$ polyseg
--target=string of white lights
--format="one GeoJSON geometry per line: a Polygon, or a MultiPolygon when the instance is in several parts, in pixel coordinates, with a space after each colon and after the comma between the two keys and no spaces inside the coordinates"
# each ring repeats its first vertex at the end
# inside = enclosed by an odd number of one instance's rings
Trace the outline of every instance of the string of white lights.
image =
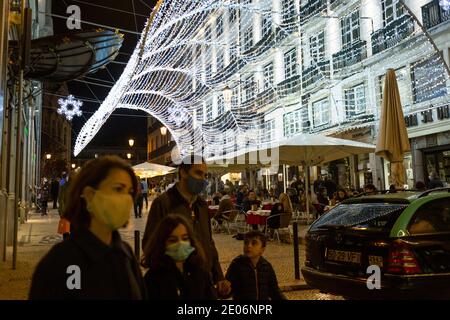
{"type": "Polygon", "coordinates": [[[243,147],[258,148],[263,144],[283,138],[275,130],[280,124],[291,123],[287,133],[316,132],[327,134],[364,126],[377,120],[382,98],[383,78],[388,68],[396,69],[405,115],[432,105],[444,104],[449,101],[450,83],[443,60],[417,22],[404,9],[383,12],[380,0],[345,1],[337,0],[330,6],[324,0],[324,11],[296,1],[230,1],[204,0],[190,1],[163,1],[152,19],[148,21],[140,40],[123,73],[97,111],[87,122],[76,139],[75,156],[88,144],[116,108],[126,108],[146,111],[160,121],[168,128],[182,153],[203,152],[206,157],[225,155],[243,147]],[[232,92],[231,102],[225,102],[224,90],[227,86],[232,92]],[[289,4],[284,9],[282,3],[289,4]]]}

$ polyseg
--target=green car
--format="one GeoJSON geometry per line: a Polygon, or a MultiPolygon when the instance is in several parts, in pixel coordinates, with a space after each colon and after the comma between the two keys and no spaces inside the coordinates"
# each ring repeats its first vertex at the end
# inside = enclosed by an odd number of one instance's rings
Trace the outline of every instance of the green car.
{"type": "Polygon", "coordinates": [[[421,192],[405,192],[361,197],[350,199],[335,207],[312,224],[306,236],[306,256],[305,267],[301,270],[305,280],[309,285],[322,291],[355,299],[450,299],[450,187],[421,192]]]}

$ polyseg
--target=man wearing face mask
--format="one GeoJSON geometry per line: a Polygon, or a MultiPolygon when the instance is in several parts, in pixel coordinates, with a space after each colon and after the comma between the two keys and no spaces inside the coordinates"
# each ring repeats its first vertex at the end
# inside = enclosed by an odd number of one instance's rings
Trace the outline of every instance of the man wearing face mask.
{"type": "Polygon", "coordinates": [[[143,239],[142,246],[145,253],[145,248],[149,245],[149,241],[154,233],[159,222],[166,216],[172,213],[182,215],[188,218],[192,223],[195,235],[204,249],[207,260],[207,267],[211,272],[212,279],[217,286],[218,293],[223,296],[228,295],[231,290],[230,283],[225,279],[219,262],[217,250],[212,238],[210,218],[208,212],[208,205],[200,195],[205,191],[207,184],[207,166],[202,157],[192,155],[184,158],[179,166],[179,181],[173,186],[154,200],[150,209],[143,239]]]}

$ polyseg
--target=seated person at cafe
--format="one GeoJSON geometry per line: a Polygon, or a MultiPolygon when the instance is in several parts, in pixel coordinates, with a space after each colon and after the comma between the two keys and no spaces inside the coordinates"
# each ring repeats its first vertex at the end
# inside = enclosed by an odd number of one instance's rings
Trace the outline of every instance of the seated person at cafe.
{"type": "Polygon", "coordinates": [[[288,214],[292,215],[293,213],[293,209],[291,201],[289,197],[286,193],[281,193],[279,199],[279,203],[276,203],[272,209],[267,223],[269,228],[272,229],[276,229],[280,228],[280,216],[273,217],[273,216],[283,214],[288,214]],[[274,218],[269,218],[272,217],[274,218]]]}
{"type": "Polygon", "coordinates": [[[217,213],[214,215],[214,219],[220,224],[218,225],[222,225],[223,220],[227,218],[230,212],[230,211],[235,210],[235,207],[229,195],[228,196],[228,191],[225,190],[222,192],[223,196],[220,200],[219,207],[217,213]]]}
{"type": "Polygon", "coordinates": [[[246,199],[244,199],[243,206],[243,210],[246,212],[250,210],[252,210],[252,206],[255,205],[258,207],[261,205],[261,201],[257,199],[256,193],[252,190],[250,190],[248,195],[246,199]]]}
{"type": "Polygon", "coordinates": [[[221,201],[222,196],[221,192],[216,192],[213,197],[213,205],[219,205],[220,203],[220,199],[221,201]]]}

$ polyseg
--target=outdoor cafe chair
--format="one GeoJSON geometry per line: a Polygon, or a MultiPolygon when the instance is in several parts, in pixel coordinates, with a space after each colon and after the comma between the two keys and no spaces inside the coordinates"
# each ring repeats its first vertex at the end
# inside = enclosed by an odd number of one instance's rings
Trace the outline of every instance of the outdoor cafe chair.
{"type": "Polygon", "coordinates": [[[274,235],[278,236],[277,237],[278,242],[280,243],[280,237],[279,232],[282,231],[288,231],[289,235],[289,239],[291,242],[292,235],[290,226],[292,218],[292,214],[290,213],[280,213],[282,214],[277,214],[269,216],[266,221],[265,232],[267,237],[267,233],[269,229],[275,230],[274,231],[274,235]],[[280,223],[278,228],[271,228],[270,225],[272,221],[278,219],[279,219],[280,223]]]}

